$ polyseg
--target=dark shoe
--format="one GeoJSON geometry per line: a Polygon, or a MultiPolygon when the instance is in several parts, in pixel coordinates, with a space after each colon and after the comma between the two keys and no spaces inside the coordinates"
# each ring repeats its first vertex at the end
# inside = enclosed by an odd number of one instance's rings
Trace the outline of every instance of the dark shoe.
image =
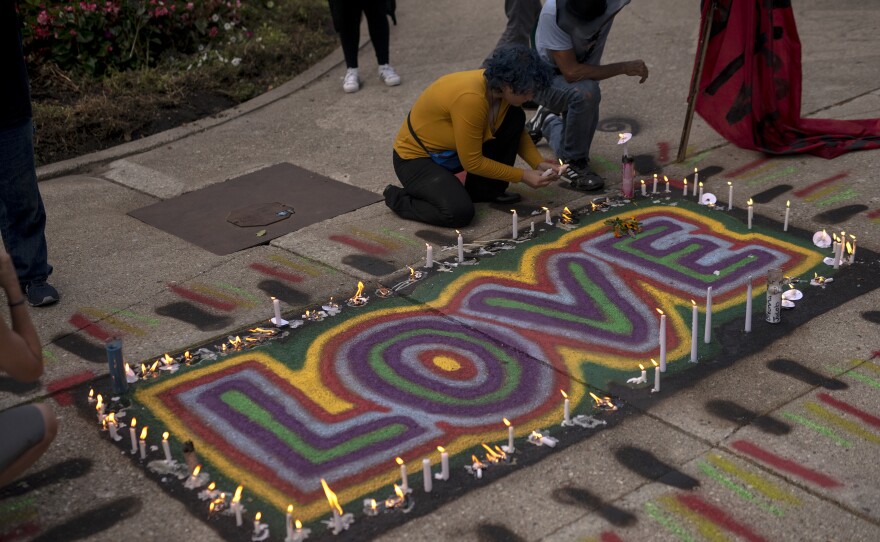
{"type": "Polygon", "coordinates": [[[500,204],[511,204],[518,203],[522,198],[521,194],[509,192],[505,192],[491,199],[490,202],[500,204]]]}
{"type": "Polygon", "coordinates": [[[393,185],[389,184],[383,191],[383,195],[387,205],[390,207],[396,202],[399,196],[400,192],[402,192],[403,188],[393,185]]]}
{"type": "Polygon", "coordinates": [[[60,296],[57,290],[52,286],[43,280],[38,281],[34,281],[25,285],[24,289],[25,295],[29,304],[34,307],[50,305],[60,301],[60,296]]]}
{"type": "Polygon", "coordinates": [[[590,169],[586,160],[579,160],[570,162],[568,169],[563,173],[562,177],[569,181],[569,188],[580,191],[593,191],[603,188],[605,179],[590,169]]]}
{"type": "Polygon", "coordinates": [[[542,129],[544,122],[548,116],[552,114],[550,110],[540,105],[532,119],[526,122],[525,127],[534,143],[538,143],[543,137],[542,129]]]}

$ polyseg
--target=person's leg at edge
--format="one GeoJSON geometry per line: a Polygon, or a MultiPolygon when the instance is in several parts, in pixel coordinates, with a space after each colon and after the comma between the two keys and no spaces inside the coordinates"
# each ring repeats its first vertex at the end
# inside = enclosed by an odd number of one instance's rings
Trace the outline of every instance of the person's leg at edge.
{"type": "Polygon", "coordinates": [[[363,11],[367,21],[370,38],[375,52],[378,66],[389,64],[390,32],[386,9],[385,0],[365,0],[363,3],[363,11]]]}
{"type": "Polygon", "coordinates": [[[26,444],[27,448],[19,456],[3,467],[0,477],[0,489],[14,480],[42,456],[56,436],[58,431],[58,421],[52,409],[44,404],[20,406],[23,418],[15,422],[23,421],[29,424],[30,434],[30,440],[26,444]],[[42,424],[42,427],[34,427],[34,424],[42,424]]]}
{"type": "Polygon", "coordinates": [[[45,235],[46,214],[37,183],[33,151],[33,122],[28,120],[19,125],[0,130],[0,229],[7,250],[13,261],[19,280],[25,288],[31,283],[45,281],[52,272],[52,268],[47,261],[47,245],[45,235]]]}
{"type": "Polygon", "coordinates": [[[338,22],[338,31],[345,61],[347,68],[358,68],[358,57],[362,8],[359,1],[341,0],[336,0],[340,3],[337,8],[338,22]]]}
{"type": "MultiPolygon", "coordinates": [[[[483,156],[508,165],[514,165],[517,155],[517,151],[525,123],[525,114],[521,108],[511,106],[495,134],[495,138],[484,143],[482,148],[483,156]]],[[[466,177],[465,187],[473,202],[491,201],[503,194],[510,185],[508,182],[468,173],[466,177]]]]}
{"type": "Polygon", "coordinates": [[[470,224],[475,212],[473,204],[467,192],[455,175],[429,158],[422,158],[407,160],[401,158],[394,151],[393,162],[395,171],[404,188],[389,185],[384,192],[386,205],[400,217],[437,226],[459,228],[470,224]]]}

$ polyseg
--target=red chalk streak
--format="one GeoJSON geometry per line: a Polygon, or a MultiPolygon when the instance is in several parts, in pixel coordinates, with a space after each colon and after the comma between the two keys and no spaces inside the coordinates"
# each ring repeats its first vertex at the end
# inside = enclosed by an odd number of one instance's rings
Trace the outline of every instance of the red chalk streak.
{"type": "Polygon", "coordinates": [[[600,542],[624,542],[619,536],[612,532],[603,532],[600,536],[600,542]]]}
{"type": "Polygon", "coordinates": [[[830,184],[836,181],[848,176],[848,173],[841,173],[836,175],[817,182],[810,185],[804,188],[794,191],[793,194],[798,197],[803,197],[826,185],[830,184]]]}
{"type": "Polygon", "coordinates": [[[830,488],[843,486],[840,482],[826,475],[807,468],[793,461],[781,457],[761,448],[753,443],[744,440],[740,440],[732,443],[733,448],[768,464],[776,468],[790,473],[812,482],[822,487],[830,488]]]}
{"type": "Polygon", "coordinates": [[[826,393],[820,393],[818,396],[821,401],[839,410],[858,417],[867,423],[875,427],[880,428],[880,418],[868,413],[849,404],[833,397],[826,393]]]}
{"type": "Polygon", "coordinates": [[[79,313],[75,313],[69,320],[69,323],[78,329],[99,340],[106,341],[110,339],[114,334],[98,325],[90,320],[85,316],[79,313]]]}
{"type": "Polygon", "coordinates": [[[187,289],[180,286],[168,284],[170,290],[181,297],[206,305],[219,310],[228,311],[235,309],[236,305],[231,303],[225,302],[187,289]]]}
{"type": "Polygon", "coordinates": [[[257,263],[252,263],[249,267],[255,270],[266,275],[282,279],[291,282],[300,282],[304,280],[302,276],[292,273],[287,272],[277,268],[263,264],[257,263]]]}
{"type": "Polygon", "coordinates": [[[872,218],[880,217],[880,209],[876,209],[868,213],[867,214],[868,218],[874,219],[872,218]]]}
{"type": "Polygon", "coordinates": [[[668,160],[669,156],[670,144],[664,141],[657,144],[659,150],[659,154],[658,158],[660,162],[664,162],[668,160]]]}
{"type": "Polygon", "coordinates": [[[68,389],[95,378],[95,374],[91,371],[85,371],[62,379],[51,382],[46,385],[46,389],[60,406],[69,406],[73,404],[73,398],[68,389]]]}
{"type": "Polygon", "coordinates": [[[736,177],[748,171],[756,168],[765,163],[770,159],[766,158],[761,158],[732,171],[725,173],[725,177],[736,177]]]}
{"type": "Polygon", "coordinates": [[[361,251],[362,252],[374,254],[384,254],[388,253],[388,249],[380,245],[367,242],[344,235],[334,235],[329,237],[330,240],[340,243],[348,245],[361,251]]]}
{"type": "Polygon", "coordinates": [[[36,522],[28,522],[27,523],[16,525],[13,529],[4,532],[0,532],[0,542],[10,542],[29,539],[40,532],[41,528],[36,522]]]}
{"type": "Polygon", "coordinates": [[[714,523],[741,537],[754,542],[766,542],[765,538],[752,531],[749,527],[737,521],[730,516],[722,509],[702,499],[696,495],[680,494],[675,496],[678,501],[685,505],[693,511],[705,517],[714,523]]]}

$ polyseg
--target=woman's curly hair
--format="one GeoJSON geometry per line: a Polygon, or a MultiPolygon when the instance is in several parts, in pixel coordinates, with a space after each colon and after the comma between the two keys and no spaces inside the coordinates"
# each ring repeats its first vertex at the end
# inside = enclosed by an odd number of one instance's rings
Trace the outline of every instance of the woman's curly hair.
{"type": "Polygon", "coordinates": [[[516,94],[526,94],[530,92],[536,92],[549,86],[554,75],[552,68],[540,58],[535,51],[520,45],[497,48],[486,61],[484,75],[491,90],[501,91],[505,85],[509,86],[512,92],[516,94]]]}

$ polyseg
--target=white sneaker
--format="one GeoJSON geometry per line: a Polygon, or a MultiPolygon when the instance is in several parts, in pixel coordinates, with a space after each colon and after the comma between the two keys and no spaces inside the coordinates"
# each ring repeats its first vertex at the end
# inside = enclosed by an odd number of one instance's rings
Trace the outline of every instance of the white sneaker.
{"type": "Polygon", "coordinates": [[[358,72],[358,68],[348,68],[344,77],[343,87],[344,92],[348,93],[352,93],[357,92],[360,88],[360,80],[358,72]]]}
{"type": "Polygon", "coordinates": [[[378,66],[378,72],[380,80],[384,81],[387,86],[398,86],[401,82],[401,78],[389,64],[388,64],[378,66]]]}

